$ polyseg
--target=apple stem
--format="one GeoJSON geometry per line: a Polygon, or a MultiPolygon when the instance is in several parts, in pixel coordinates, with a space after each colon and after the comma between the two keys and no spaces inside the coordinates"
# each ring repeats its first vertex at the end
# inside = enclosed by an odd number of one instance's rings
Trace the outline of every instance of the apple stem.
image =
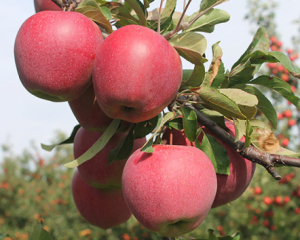
{"type": "Polygon", "coordinates": [[[160,29],[161,17],[161,13],[162,7],[164,0],[161,0],[159,11],[158,22],[157,32],[160,33],[160,29]]]}
{"type": "Polygon", "coordinates": [[[173,145],[173,133],[172,128],[170,132],[170,137],[169,142],[170,144],[168,145],[173,145]]]}

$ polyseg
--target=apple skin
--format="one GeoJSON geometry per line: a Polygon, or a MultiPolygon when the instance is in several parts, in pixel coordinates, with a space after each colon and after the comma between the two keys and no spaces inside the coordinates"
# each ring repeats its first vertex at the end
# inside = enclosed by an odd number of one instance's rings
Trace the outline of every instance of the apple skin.
{"type": "Polygon", "coordinates": [[[194,147],[163,145],[153,145],[154,153],[149,153],[141,152],[139,148],[130,156],[123,170],[122,184],[124,197],[129,208],[138,221],[145,227],[166,237],[176,237],[191,231],[198,227],[210,210],[215,197],[217,186],[216,174],[213,165],[207,156],[200,150],[194,147]]]}
{"type": "Polygon", "coordinates": [[[133,25],[129,25],[120,28],[108,36],[100,47],[96,57],[93,72],[93,79],[96,96],[100,106],[105,113],[110,117],[120,119],[134,123],[145,121],[156,116],[174,99],[181,84],[182,76],[182,66],[180,56],[164,37],[152,30],[143,26],[133,25]]]}
{"type": "MultiPolygon", "coordinates": [[[[104,132],[107,127],[109,126],[113,119],[109,118],[102,110],[99,105],[95,96],[93,85],[92,83],[85,92],[79,97],[73,100],[68,102],[71,109],[74,115],[82,127],[89,131],[99,131],[104,132]]],[[[123,121],[122,122],[120,127],[117,132],[123,132],[128,130],[131,125],[132,124],[127,122],[123,121]]]]}
{"type": "Polygon", "coordinates": [[[106,190],[94,188],[86,184],[82,178],[77,170],[76,170],[73,176],[72,183],[72,195],[76,206],[79,212],[83,217],[86,221],[93,225],[98,227],[104,229],[112,228],[124,223],[131,217],[131,213],[125,202],[123,195],[122,190],[118,189],[106,189],[106,190]]]}
{"type": "MultiPolygon", "coordinates": [[[[248,187],[251,181],[256,168],[256,164],[244,158],[226,143],[216,138],[219,143],[226,149],[230,160],[230,175],[221,174],[217,174],[217,193],[212,208],[224,205],[235,200],[241,196],[248,187]]],[[[194,143],[190,142],[186,137],[183,130],[182,131],[166,129],[166,130],[163,136],[164,143],[168,144],[170,140],[170,131],[172,131],[173,137],[173,145],[195,146],[194,143]]],[[[233,136],[235,136],[235,131],[234,124],[230,121],[226,119],[225,124],[229,130],[229,133],[233,136]]],[[[203,127],[204,133],[214,136],[209,130],[203,127]]],[[[200,144],[202,140],[202,134],[199,137],[200,144]]],[[[244,136],[240,141],[245,141],[244,136]]]]}
{"type": "Polygon", "coordinates": [[[37,12],[44,11],[62,11],[62,9],[60,7],[50,0],[34,0],[35,11],[37,12]]]}
{"type": "MultiPolygon", "coordinates": [[[[86,162],[78,166],[78,170],[81,176],[87,184],[93,187],[105,189],[109,188],[113,188],[122,189],[122,175],[123,169],[127,159],[119,161],[115,161],[108,165],[108,160],[109,152],[115,148],[123,140],[127,133],[116,133],[109,141],[103,149],[92,158],[86,162]]],[[[102,136],[103,132],[91,132],[81,127],[75,135],[73,152],[74,150],[74,158],[78,158],[84,153],[102,136]]],[[[145,144],[146,140],[145,138],[141,138],[134,141],[133,151],[141,147],[145,144]]]]}
{"type": "Polygon", "coordinates": [[[92,82],[91,78],[93,65],[97,50],[103,41],[102,35],[100,30],[94,22],[82,14],[75,12],[51,11],[42,11],[32,16],[25,21],[20,28],[16,37],[14,51],[17,70],[22,83],[27,90],[34,95],[43,99],[54,101],[70,101],[80,96],[88,87],[92,82]]]}

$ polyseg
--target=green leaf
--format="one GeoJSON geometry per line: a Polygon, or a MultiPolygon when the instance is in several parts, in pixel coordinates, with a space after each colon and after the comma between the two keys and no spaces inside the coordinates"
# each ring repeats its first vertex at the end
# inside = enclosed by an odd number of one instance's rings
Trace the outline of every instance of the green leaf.
{"type": "Polygon", "coordinates": [[[82,0],[80,4],[78,6],[75,11],[80,13],[86,16],[92,20],[93,21],[97,23],[102,27],[109,33],[114,32],[110,23],[103,13],[100,7],[95,0],[82,0]]]}
{"type": "Polygon", "coordinates": [[[211,229],[208,230],[209,234],[209,239],[207,240],[218,240],[218,239],[214,233],[215,232],[211,229]]]}
{"type": "Polygon", "coordinates": [[[243,54],[235,64],[233,65],[229,75],[230,82],[228,86],[231,87],[235,85],[236,84],[244,84],[249,82],[254,76],[258,71],[260,68],[262,63],[258,62],[255,62],[251,57],[251,53],[256,52],[254,51],[268,52],[269,48],[269,40],[267,32],[265,28],[259,28],[256,33],[252,41],[245,52],[243,54]]]}
{"type": "Polygon", "coordinates": [[[189,141],[194,142],[197,138],[197,126],[198,128],[197,116],[194,110],[188,107],[182,106],[184,107],[180,108],[182,114],[182,118],[184,130],[185,134],[189,141]]]}
{"type": "Polygon", "coordinates": [[[211,87],[215,88],[219,88],[224,82],[226,78],[225,69],[224,65],[221,59],[221,64],[220,64],[217,76],[215,77],[212,84],[211,83],[211,87]]]}
{"type": "Polygon", "coordinates": [[[154,151],[153,146],[152,148],[153,142],[153,138],[150,138],[145,144],[142,148],[141,151],[148,153],[153,153],[154,151]]]}
{"type": "Polygon", "coordinates": [[[45,230],[44,230],[42,225],[41,224],[37,224],[33,229],[33,231],[30,237],[30,240],[51,240],[50,234],[45,230]]]}
{"type": "Polygon", "coordinates": [[[238,106],[235,102],[228,97],[221,93],[216,89],[211,88],[207,87],[201,87],[199,94],[200,97],[207,106],[211,109],[217,111],[221,113],[225,116],[231,118],[238,118],[245,119],[246,117],[247,116],[243,115],[238,106]]]}
{"type": "Polygon", "coordinates": [[[196,65],[194,66],[194,70],[183,70],[183,81],[182,83],[179,91],[181,91],[190,87],[199,87],[203,81],[205,76],[205,68],[203,64],[199,64],[201,65],[196,65]]]}
{"type": "Polygon", "coordinates": [[[164,33],[169,27],[171,23],[172,25],[172,20],[173,14],[175,10],[176,6],[176,0],[167,0],[165,6],[161,15],[160,26],[161,31],[159,32],[164,33]]]}
{"type": "Polygon", "coordinates": [[[131,15],[130,11],[125,7],[123,5],[121,6],[115,7],[111,9],[111,12],[114,18],[114,19],[118,19],[117,24],[118,25],[123,25],[121,26],[132,24],[139,24],[139,23],[138,19],[137,19],[131,15]]]}
{"type": "Polygon", "coordinates": [[[246,130],[245,139],[244,148],[246,148],[250,146],[251,144],[251,135],[253,131],[253,129],[248,119],[246,122],[246,130]]]}
{"type": "Polygon", "coordinates": [[[74,127],[72,132],[70,136],[65,140],[59,143],[54,144],[50,145],[41,144],[42,149],[46,150],[47,151],[51,151],[56,147],[60,145],[72,143],[74,142],[74,139],[77,132],[81,126],[79,124],[74,127]]]}
{"type": "Polygon", "coordinates": [[[184,129],[183,124],[182,118],[180,117],[173,119],[169,121],[164,125],[169,128],[173,128],[180,131],[180,130],[184,129]]]}
{"type": "Polygon", "coordinates": [[[205,78],[202,84],[202,86],[210,86],[217,75],[219,71],[219,67],[221,64],[221,59],[223,55],[222,49],[220,48],[219,43],[219,41],[212,46],[213,56],[213,58],[208,71],[205,76],[205,78]]]}
{"type": "Polygon", "coordinates": [[[198,137],[195,142],[195,147],[196,147],[203,151],[209,158],[214,166],[216,173],[229,175],[230,173],[230,161],[228,156],[227,151],[216,139],[216,138],[210,135],[204,133],[201,144],[200,143],[198,137]]]}
{"type": "MultiPolygon", "coordinates": [[[[229,21],[230,17],[230,16],[226,11],[218,9],[211,9],[208,11],[197,20],[188,28],[184,31],[187,32],[194,31],[201,32],[205,32],[210,33],[214,31],[214,26],[217,24],[223,23],[229,21]]],[[[195,13],[190,17],[187,20],[191,19],[199,13],[199,11],[195,13]]]]}
{"type": "Polygon", "coordinates": [[[255,65],[251,63],[251,59],[249,59],[244,63],[242,63],[235,68],[230,71],[228,76],[229,80],[228,88],[229,87],[233,87],[237,84],[245,84],[252,80],[254,76],[260,68],[261,64],[257,65],[255,65]]]}
{"type": "Polygon", "coordinates": [[[94,157],[94,156],[104,148],[107,143],[116,132],[121,122],[122,121],[118,119],[114,119],[112,122],[99,139],[83,154],[78,158],[70,162],[65,164],[64,166],[70,168],[74,168],[94,157]]]}
{"type": "Polygon", "coordinates": [[[135,127],[135,125],[133,125],[128,133],[125,138],[121,141],[117,147],[109,152],[108,164],[110,164],[115,161],[118,161],[123,160],[129,157],[132,151],[134,143],[134,134],[133,134],[135,127]]]}
{"type": "Polygon", "coordinates": [[[264,52],[268,52],[269,50],[269,39],[268,34],[265,28],[262,27],[258,29],[252,41],[245,52],[243,54],[236,63],[232,66],[232,70],[242,63],[244,63],[248,60],[249,56],[248,58],[244,58],[251,53],[256,51],[257,50],[263,51],[264,52]]]}
{"type": "Polygon", "coordinates": [[[300,68],[294,65],[292,61],[290,60],[288,56],[281,52],[277,51],[274,51],[269,53],[269,55],[270,55],[277,59],[286,69],[292,73],[300,74],[300,68]]]}
{"type": "Polygon", "coordinates": [[[156,134],[163,128],[165,123],[174,117],[174,113],[170,112],[167,112],[163,117],[159,125],[156,129],[155,131],[150,137],[144,145],[141,150],[141,151],[149,153],[153,153],[153,151],[154,151],[152,147],[153,143],[153,139],[156,134]]]}
{"type": "Polygon", "coordinates": [[[297,107],[297,109],[300,109],[300,100],[293,92],[290,85],[281,79],[275,76],[271,77],[271,76],[262,75],[250,82],[251,84],[255,84],[267,87],[283,96],[285,98],[297,107]]]}
{"type": "Polygon", "coordinates": [[[143,122],[137,123],[134,133],[134,139],[141,138],[142,138],[149,134],[154,130],[157,125],[158,121],[158,116],[155,117],[149,120],[143,122]]]}
{"type": "Polygon", "coordinates": [[[100,7],[100,8],[103,14],[106,18],[106,19],[110,20],[111,18],[111,13],[109,9],[110,8],[108,8],[104,6],[100,7]]]}
{"type": "Polygon", "coordinates": [[[235,131],[235,142],[239,141],[245,134],[246,136],[246,120],[235,119],[234,123],[235,131]]]}
{"type": "Polygon", "coordinates": [[[201,109],[199,111],[213,121],[219,126],[223,128],[223,129],[227,129],[227,126],[225,125],[224,116],[220,113],[216,111],[207,109],[205,108],[201,109]]]}
{"type": "Polygon", "coordinates": [[[169,40],[169,42],[177,51],[181,56],[192,63],[197,65],[205,63],[208,60],[202,56],[205,52],[207,47],[207,41],[204,36],[200,34],[192,32],[188,32],[186,33],[182,33],[177,35],[169,40]]]}
{"type": "Polygon", "coordinates": [[[257,105],[258,104],[258,100],[256,96],[252,94],[250,94],[240,89],[230,88],[226,88],[224,89],[218,89],[220,92],[221,93],[227,96],[233,100],[236,103],[240,105],[252,107],[257,105]]]}
{"type": "Polygon", "coordinates": [[[126,3],[134,10],[137,15],[139,20],[139,24],[143,26],[147,26],[147,23],[145,13],[138,1],[134,0],[125,0],[126,3]]]}
{"type": "Polygon", "coordinates": [[[226,2],[228,0],[202,0],[200,6],[200,11],[203,11],[209,8],[218,3],[226,2]]]}
{"type": "Polygon", "coordinates": [[[258,102],[257,106],[270,122],[275,129],[277,128],[277,123],[278,119],[277,118],[277,114],[275,109],[273,105],[265,96],[260,90],[253,86],[249,85],[236,85],[233,87],[242,89],[242,90],[247,92],[256,96],[258,100],[258,102]]]}

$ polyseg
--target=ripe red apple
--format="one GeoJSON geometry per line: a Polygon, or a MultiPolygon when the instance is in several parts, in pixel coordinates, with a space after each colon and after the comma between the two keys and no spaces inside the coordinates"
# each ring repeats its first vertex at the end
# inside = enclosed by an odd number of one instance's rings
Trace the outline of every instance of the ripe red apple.
{"type": "Polygon", "coordinates": [[[129,208],[140,223],[150,230],[167,237],[175,237],[191,231],[198,227],[208,213],[215,197],[217,186],[216,176],[214,168],[208,157],[200,150],[194,147],[163,145],[153,145],[154,153],[149,153],[141,152],[139,148],[130,156],[124,168],[122,180],[122,184],[124,197],[129,208]]]}
{"type": "MultiPolygon", "coordinates": [[[[255,170],[256,164],[244,158],[226,143],[218,139],[217,140],[227,151],[230,161],[230,175],[221,174],[217,174],[218,189],[217,190],[216,197],[212,206],[214,208],[225,204],[233,201],[240,197],[248,187],[252,179],[255,170]]],[[[163,139],[165,143],[170,143],[170,131],[172,131],[173,137],[173,144],[176,145],[195,146],[193,142],[192,144],[186,137],[183,130],[179,131],[174,129],[167,129],[164,134],[163,139]]],[[[234,124],[230,121],[226,121],[225,123],[231,135],[235,136],[235,131],[234,124]]],[[[209,130],[203,127],[204,132],[207,134],[213,135],[209,130]]],[[[202,140],[202,134],[199,137],[200,144],[202,140]]],[[[240,141],[244,141],[243,137],[240,141]]]]}
{"type": "Polygon", "coordinates": [[[23,23],[16,37],[14,51],[17,70],[22,83],[27,90],[34,95],[43,99],[54,101],[70,101],[80,96],[87,88],[91,83],[91,79],[92,69],[96,53],[103,40],[101,32],[95,23],[82,14],[75,12],[51,11],[42,11],[32,16],[23,23]]]}
{"type": "Polygon", "coordinates": [[[104,229],[115,227],[127,221],[130,217],[131,213],[127,206],[121,189],[104,189],[106,190],[90,187],[92,186],[87,185],[81,177],[78,171],[76,170],[73,176],[72,185],[72,193],[74,201],[79,212],[83,217],[86,221],[93,225],[98,227],[104,229]]]}
{"type": "MultiPolygon", "coordinates": [[[[102,188],[122,188],[122,175],[123,169],[127,159],[119,161],[115,161],[108,165],[108,157],[111,150],[118,146],[120,142],[124,139],[127,133],[116,133],[109,141],[103,149],[95,156],[91,159],[84,163],[78,166],[78,170],[85,182],[89,185],[93,187],[102,188]]],[[[81,127],[76,134],[74,141],[74,158],[78,158],[84,153],[102,136],[103,132],[91,132],[81,127]]],[[[133,151],[141,147],[145,144],[146,140],[145,137],[141,139],[136,139],[133,147],[133,151]]]]}
{"type": "Polygon", "coordinates": [[[287,118],[293,117],[292,116],[292,111],[291,110],[287,110],[283,112],[283,116],[287,118]]]}
{"type": "Polygon", "coordinates": [[[287,147],[289,143],[289,139],[288,138],[284,138],[284,140],[283,138],[281,143],[283,147],[287,147]]]}
{"type": "Polygon", "coordinates": [[[124,120],[135,123],[145,121],[154,117],[160,113],[173,99],[176,95],[181,83],[182,75],[182,69],[181,60],[179,55],[166,39],[156,32],[146,27],[135,25],[128,25],[117,30],[107,37],[99,49],[96,58],[93,70],[93,80],[96,96],[100,106],[105,113],[110,117],[124,120]]]}
{"type": "MultiPolygon", "coordinates": [[[[82,127],[89,131],[99,131],[103,132],[109,125],[113,119],[109,118],[102,110],[99,105],[95,96],[93,85],[92,83],[85,92],[79,97],[74,100],[68,102],[71,109],[74,115],[82,127]]],[[[118,131],[121,132],[127,131],[131,124],[127,122],[122,121],[121,125],[118,131]]]]}
{"type": "Polygon", "coordinates": [[[44,11],[61,11],[62,9],[51,0],[34,0],[35,11],[37,12],[44,11]]]}

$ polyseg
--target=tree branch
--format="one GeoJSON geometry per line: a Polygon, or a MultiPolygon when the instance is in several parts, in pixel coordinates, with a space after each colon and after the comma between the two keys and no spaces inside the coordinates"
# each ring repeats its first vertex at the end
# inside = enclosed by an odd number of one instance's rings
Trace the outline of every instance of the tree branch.
{"type": "Polygon", "coordinates": [[[285,156],[277,154],[272,154],[264,152],[256,148],[252,145],[244,149],[244,143],[240,141],[235,142],[235,138],[232,136],[222,128],[220,127],[213,121],[204,115],[194,107],[188,103],[187,106],[193,109],[197,115],[197,119],[199,123],[207,128],[221,140],[225,142],[234,149],[238,152],[245,158],[251,161],[259,164],[266,168],[266,169],[276,180],[280,180],[281,176],[277,172],[274,165],[282,165],[287,166],[300,167],[300,159],[298,158],[285,156]]]}

